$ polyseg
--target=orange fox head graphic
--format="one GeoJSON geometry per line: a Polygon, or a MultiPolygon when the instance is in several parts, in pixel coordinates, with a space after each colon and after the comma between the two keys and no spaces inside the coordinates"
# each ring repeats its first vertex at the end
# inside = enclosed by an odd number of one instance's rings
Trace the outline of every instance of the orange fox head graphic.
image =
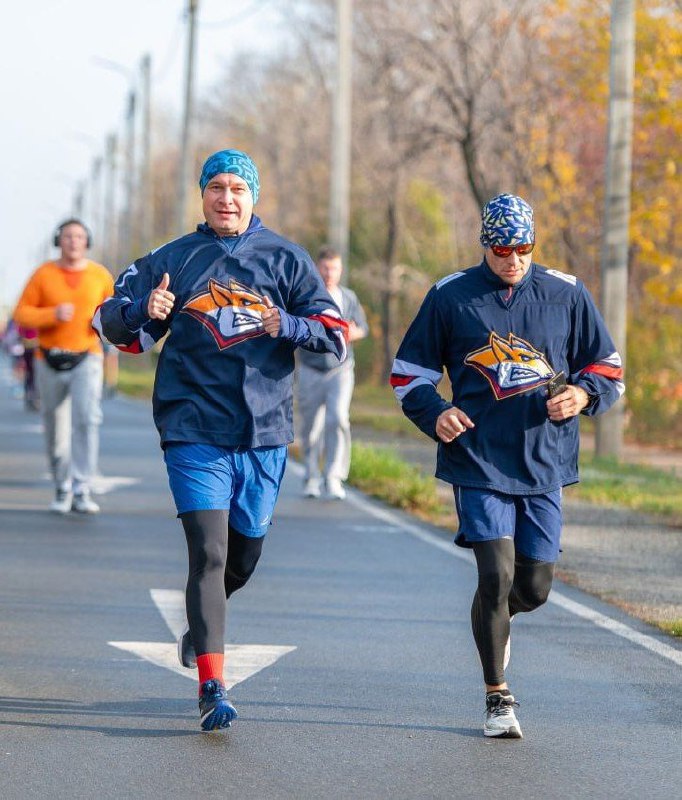
{"type": "Polygon", "coordinates": [[[225,284],[213,279],[209,279],[207,291],[197,294],[182,307],[181,311],[192,316],[204,325],[212,334],[221,350],[250,338],[264,334],[261,315],[266,308],[263,298],[248,287],[231,278],[225,284]]]}
{"type": "Polygon", "coordinates": [[[471,352],[465,358],[464,363],[474,367],[488,380],[495,395],[498,400],[528,391],[546,383],[554,373],[544,355],[527,342],[511,333],[507,340],[492,331],[490,335],[488,345],[471,352]]]}

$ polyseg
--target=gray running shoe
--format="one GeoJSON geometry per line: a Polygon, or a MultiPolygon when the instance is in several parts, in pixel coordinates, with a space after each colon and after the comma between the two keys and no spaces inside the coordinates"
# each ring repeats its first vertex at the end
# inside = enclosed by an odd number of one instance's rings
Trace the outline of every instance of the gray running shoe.
{"type": "Polygon", "coordinates": [[[71,508],[74,512],[82,514],[97,514],[100,512],[100,508],[98,504],[94,502],[90,496],[89,492],[85,492],[81,493],[74,493],[71,508]]]}
{"type": "Polygon", "coordinates": [[[178,658],[182,666],[189,669],[197,669],[196,655],[189,631],[189,626],[186,624],[178,640],[178,658]]]}
{"type": "Polygon", "coordinates": [[[518,705],[512,695],[503,695],[499,692],[491,692],[486,694],[486,717],[484,725],[484,733],[486,737],[509,738],[523,738],[520,726],[514,712],[514,705],[518,705]]]}
{"type": "Polygon", "coordinates": [[[50,512],[65,515],[71,510],[72,504],[72,494],[70,490],[58,489],[56,491],[55,498],[52,502],[49,507],[50,512]]]}
{"type": "Polygon", "coordinates": [[[304,496],[308,498],[318,498],[321,496],[320,479],[318,478],[309,478],[305,483],[303,491],[304,496]]]}

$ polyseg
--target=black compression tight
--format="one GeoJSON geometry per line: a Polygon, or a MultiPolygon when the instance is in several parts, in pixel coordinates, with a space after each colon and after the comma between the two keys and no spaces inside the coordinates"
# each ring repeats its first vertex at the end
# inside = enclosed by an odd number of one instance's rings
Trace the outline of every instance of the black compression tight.
{"type": "Polygon", "coordinates": [[[485,683],[491,686],[497,686],[504,683],[503,659],[506,642],[509,635],[510,617],[517,613],[532,611],[546,601],[551,587],[554,571],[554,563],[534,560],[515,552],[514,540],[507,538],[492,541],[472,543],[478,567],[478,587],[473,600],[471,611],[472,628],[482,665],[485,683]]]}
{"type": "Polygon", "coordinates": [[[226,604],[227,599],[237,590],[244,586],[253,572],[260,557],[264,537],[254,538],[240,533],[229,524],[227,510],[204,510],[182,513],[180,517],[186,536],[189,560],[189,566],[186,590],[186,606],[192,641],[197,655],[223,652],[226,604]]]}

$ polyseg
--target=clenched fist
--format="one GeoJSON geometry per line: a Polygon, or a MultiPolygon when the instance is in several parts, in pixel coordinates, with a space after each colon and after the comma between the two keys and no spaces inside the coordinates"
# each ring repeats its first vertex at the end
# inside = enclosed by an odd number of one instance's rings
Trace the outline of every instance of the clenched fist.
{"type": "Polygon", "coordinates": [[[445,443],[450,443],[467,430],[475,427],[471,419],[461,410],[453,406],[441,413],[437,419],[435,432],[439,439],[445,443]]]}
{"type": "Polygon", "coordinates": [[[278,308],[274,306],[270,298],[266,296],[264,298],[266,309],[261,315],[262,320],[265,332],[269,334],[273,338],[278,338],[280,331],[280,313],[278,308]]]}
{"type": "Polygon", "coordinates": [[[165,320],[171,312],[175,301],[175,297],[171,292],[167,291],[170,281],[169,274],[165,272],[160,283],[151,293],[148,301],[147,314],[150,319],[156,319],[165,320]]]}

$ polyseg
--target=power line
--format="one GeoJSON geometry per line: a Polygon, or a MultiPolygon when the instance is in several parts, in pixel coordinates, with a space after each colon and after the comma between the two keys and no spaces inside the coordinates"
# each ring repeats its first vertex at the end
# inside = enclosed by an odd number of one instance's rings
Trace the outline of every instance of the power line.
{"type": "Polygon", "coordinates": [[[222,20],[210,21],[199,20],[199,25],[203,28],[214,28],[216,29],[235,25],[262,11],[263,9],[272,4],[272,0],[261,0],[253,3],[241,12],[222,20]]]}

